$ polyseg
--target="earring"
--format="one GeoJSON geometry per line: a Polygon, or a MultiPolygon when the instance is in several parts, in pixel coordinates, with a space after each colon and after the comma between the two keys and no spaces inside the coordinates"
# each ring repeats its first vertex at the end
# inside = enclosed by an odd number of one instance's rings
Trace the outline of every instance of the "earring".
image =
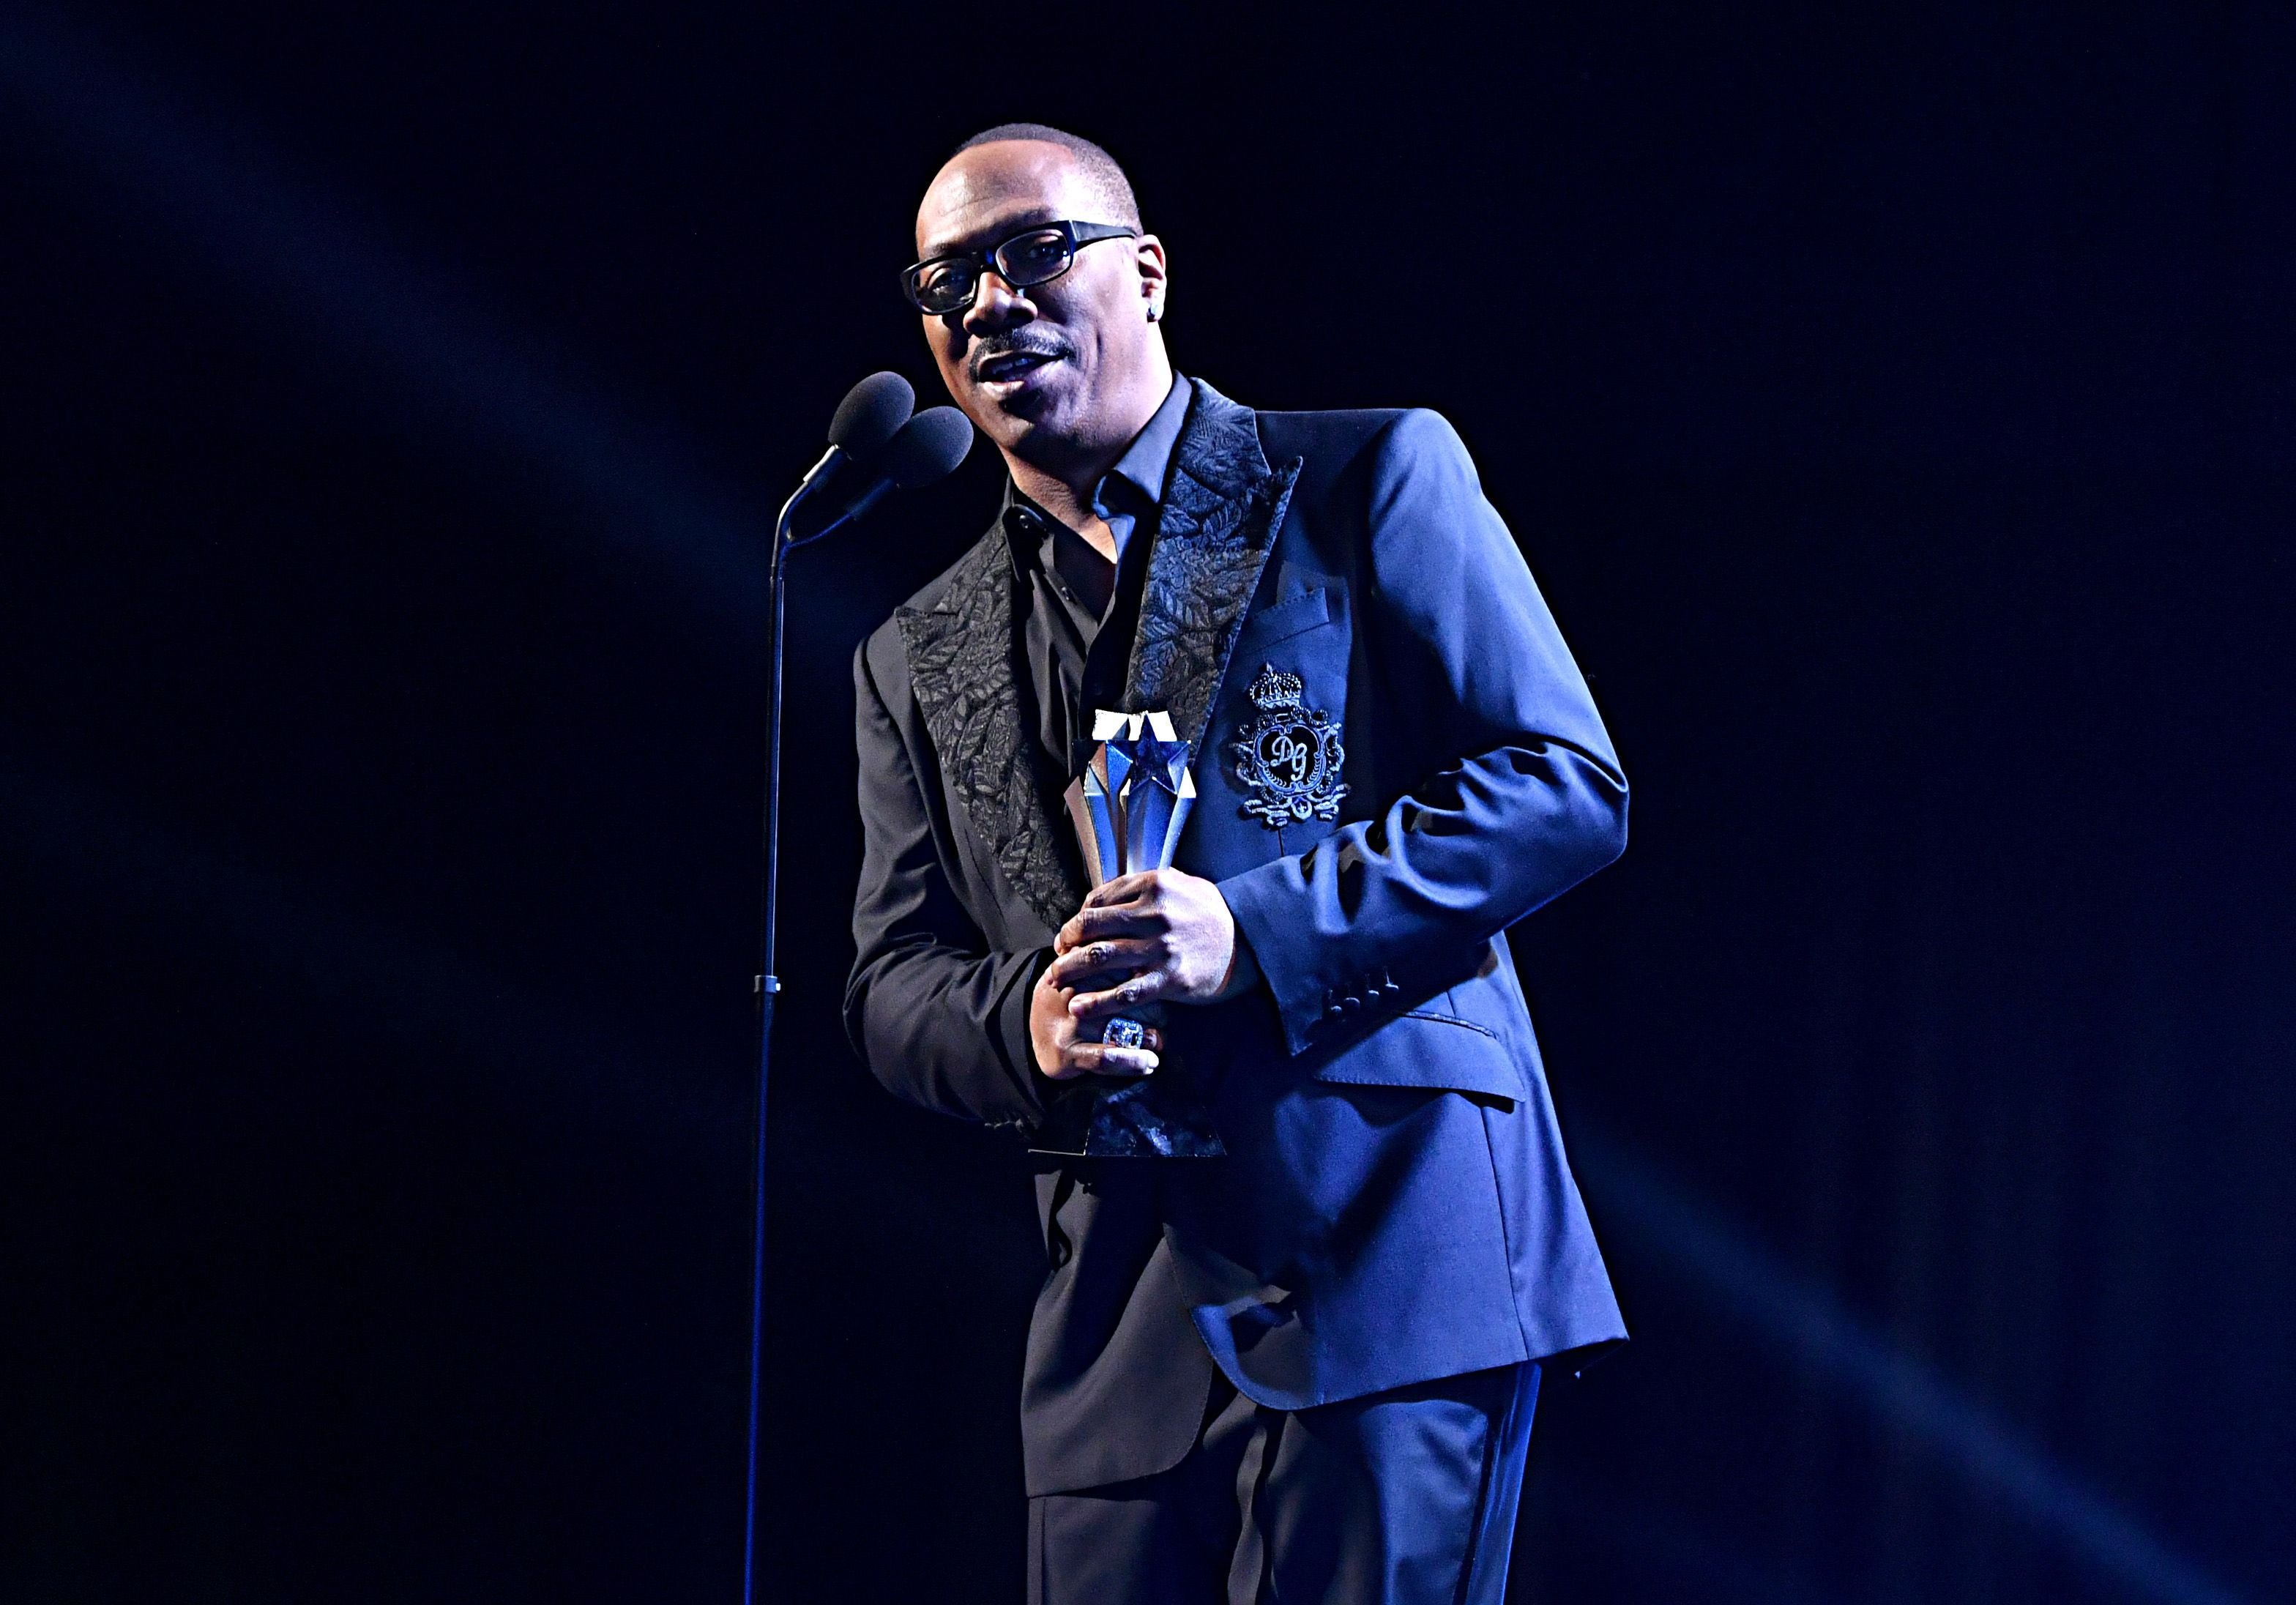
{"type": "Polygon", "coordinates": [[[1159,309],[1152,304],[1146,310],[1146,318],[1149,323],[1152,323],[1159,321],[1160,314],[1159,309]]]}

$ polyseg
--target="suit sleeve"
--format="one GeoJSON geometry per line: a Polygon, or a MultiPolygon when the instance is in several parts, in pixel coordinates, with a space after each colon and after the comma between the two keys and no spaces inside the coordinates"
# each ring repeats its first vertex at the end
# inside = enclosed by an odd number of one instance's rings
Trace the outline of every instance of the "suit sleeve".
{"type": "Polygon", "coordinates": [[[1281,857],[1219,883],[1274,995],[1291,1051],[1302,1052],[1327,1015],[1379,1008],[1398,995],[1395,980],[1452,962],[1617,857],[1626,843],[1627,782],[1587,687],[1507,528],[1485,497],[1463,442],[1437,414],[1404,413],[1373,447],[1367,522],[1367,585],[1358,581],[1357,602],[1389,692],[1403,692],[1442,755],[1441,766],[1371,817],[1350,823],[1306,853],[1281,857]]]}
{"type": "Polygon", "coordinates": [[[1031,1126],[1042,1117],[1027,1028],[1029,994],[1051,951],[992,952],[948,882],[919,774],[873,674],[865,642],[856,658],[859,804],[865,844],[853,918],[857,955],[844,999],[849,1037],[877,1078],[898,1097],[936,1110],[990,1124],[1031,1126]]]}

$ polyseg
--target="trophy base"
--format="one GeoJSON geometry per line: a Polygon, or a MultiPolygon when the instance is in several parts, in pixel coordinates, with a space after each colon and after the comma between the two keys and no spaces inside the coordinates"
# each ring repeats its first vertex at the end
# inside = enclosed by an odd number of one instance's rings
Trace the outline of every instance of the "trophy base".
{"type": "Polygon", "coordinates": [[[1126,1082],[1096,1077],[1094,1084],[1076,1087],[1056,1100],[1030,1142],[1029,1152],[1059,1157],[1194,1159],[1226,1157],[1226,1151],[1203,1104],[1149,1077],[1126,1082]]]}

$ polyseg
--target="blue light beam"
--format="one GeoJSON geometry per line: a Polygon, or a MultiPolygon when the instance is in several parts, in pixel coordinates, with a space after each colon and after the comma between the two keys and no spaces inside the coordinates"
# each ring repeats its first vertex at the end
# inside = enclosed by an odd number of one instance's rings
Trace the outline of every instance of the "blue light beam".
{"type": "Polygon", "coordinates": [[[1605,1220],[1625,1226],[1659,1253],[1672,1272],[1775,1344],[1808,1357],[1823,1377],[1871,1414],[1907,1432],[1974,1488],[2013,1510],[2104,1579],[2160,1605],[2247,1605],[2246,1601],[2158,1539],[2140,1522],[2010,1430],[1917,1359],[1892,1347],[1772,1251],[1731,1229],[1720,1216],[1639,1159],[1575,1126],[1571,1150],[1605,1220]]]}
{"type": "Polygon", "coordinates": [[[449,419],[471,438],[529,465],[593,512],[606,544],[637,555],[680,605],[732,633],[725,645],[739,649],[760,633],[764,562],[758,498],[740,488],[709,483],[689,451],[636,427],[546,340],[506,330],[448,281],[316,184],[299,178],[259,144],[40,8],[12,4],[0,12],[0,101],[40,143],[113,193],[128,222],[185,249],[225,281],[297,322],[319,345],[449,419]]]}

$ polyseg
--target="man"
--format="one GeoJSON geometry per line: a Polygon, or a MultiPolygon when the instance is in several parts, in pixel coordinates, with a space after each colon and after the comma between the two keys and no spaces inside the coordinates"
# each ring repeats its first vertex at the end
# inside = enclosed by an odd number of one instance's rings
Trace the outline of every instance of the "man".
{"type": "Polygon", "coordinates": [[[1613,858],[1623,846],[1627,785],[1581,678],[1455,433],[1430,413],[1256,414],[1173,373],[1161,334],[1169,275],[1119,168],[1098,146],[1040,125],[1005,125],[967,142],[925,192],[907,288],[950,395],[1004,454],[1011,481],[996,526],[864,643],[856,662],[865,850],[847,1012],[854,1042],[887,1087],[929,1108],[1033,1134],[1054,1096],[1083,1077],[1160,1076],[1209,1104],[1226,1157],[1062,1161],[1037,1177],[1048,1263],[1022,1380],[1034,1601],[1498,1601],[1541,1361],[1625,1335],[1560,1138],[1503,929],[1613,858]],[[1095,709],[1167,710],[1191,750],[1198,798],[1171,870],[1088,885],[1061,798],[1089,746],[1095,709]],[[1101,1041],[1106,1020],[1162,1011],[1137,1046],[1101,1041]]]}

